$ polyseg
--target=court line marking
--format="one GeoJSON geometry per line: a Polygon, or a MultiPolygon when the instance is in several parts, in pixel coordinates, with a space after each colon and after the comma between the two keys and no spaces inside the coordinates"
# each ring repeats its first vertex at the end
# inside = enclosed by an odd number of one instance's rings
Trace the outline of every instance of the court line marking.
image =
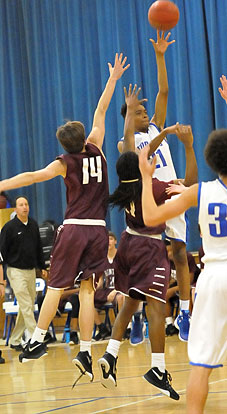
{"type": "MultiPolygon", "coordinates": [[[[106,409],[93,412],[89,413],[92,414],[98,414],[103,412],[107,412],[115,409],[122,408],[137,404],[152,400],[156,399],[157,398],[166,397],[166,396],[162,394],[157,394],[159,395],[152,396],[151,398],[145,399],[138,401],[133,402],[124,404],[106,409]]],[[[212,385],[217,383],[222,382],[227,380],[227,378],[225,379],[223,379],[215,381],[209,383],[209,385],[212,385]]],[[[180,394],[184,394],[186,391],[186,389],[181,390],[177,391],[180,394]]]]}

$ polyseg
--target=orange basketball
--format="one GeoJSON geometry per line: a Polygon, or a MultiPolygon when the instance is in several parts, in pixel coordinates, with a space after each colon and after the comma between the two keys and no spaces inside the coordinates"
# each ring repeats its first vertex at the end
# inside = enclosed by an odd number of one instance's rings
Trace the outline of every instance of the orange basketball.
{"type": "Polygon", "coordinates": [[[160,1],[155,1],[150,7],[148,11],[148,20],[151,26],[159,30],[166,31],[171,29],[176,26],[178,22],[180,14],[177,5],[170,1],[162,0],[158,0],[160,1]]]}

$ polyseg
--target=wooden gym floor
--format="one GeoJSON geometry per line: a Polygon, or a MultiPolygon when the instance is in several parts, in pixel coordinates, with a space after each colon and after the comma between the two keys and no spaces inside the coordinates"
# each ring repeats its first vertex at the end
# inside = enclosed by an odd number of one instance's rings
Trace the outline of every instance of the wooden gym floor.
{"type": "MultiPolygon", "coordinates": [[[[81,380],[75,388],[71,387],[76,377],[77,371],[71,360],[78,352],[79,346],[56,343],[48,346],[48,355],[37,361],[32,361],[21,365],[18,360],[18,352],[0,344],[6,363],[0,366],[0,414],[39,414],[57,412],[64,414],[77,413],[89,414],[108,413],[144,414],[149,413],[170,414],[185,413],[185,389],[190,368],[188,363],[187,352],[187,345],[179,340],[177,336],[166,338],[166,365],[173,378],[173,386],[180,394],[180,401],[174,401],[157,392],[157,389],[145,381],[142,376],[150,367],[150,346],[148,340],[136,347],[131,347],[128,341],[124,341],[121,347],[118,361],[117,372],[118,386],[113,392],[101,387],[97,365],[97,360],[104,352],[108,341],[96,342],[92,348],[93,362],[94,382],[89,384],[87,380],[81,380]]],[[[222,414],[227,412],[227,362],[224,367],[214,370],[210,378],[210,387],[205,414],[222,414]]]]}

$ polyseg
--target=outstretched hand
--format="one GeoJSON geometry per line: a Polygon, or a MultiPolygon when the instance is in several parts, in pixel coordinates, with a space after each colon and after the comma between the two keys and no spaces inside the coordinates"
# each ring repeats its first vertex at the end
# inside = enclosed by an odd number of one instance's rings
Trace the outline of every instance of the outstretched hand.
{"type": "Polygon", "coordinates": [[[140,151],[139,156],[139,166],[141,174],[144,179],[150,177],[151,179],[153,175],[156,167],[156,157],[155,155],[153,159],[151,164],[148,160],[149,146],[150,145],[147,145],[140,151]]]}
{"type": "Polygon", "coordinates": [[[111,64],[112,63],[108,63],[109,70],[110,76],[111,77],[117,80],[120,79],[123,74],[130,66],[130,64],[129,64],[125,66],[127,59],[125,56],[123,60],[123,53],[120,53],[119,57],[117,52],[115,55],[115,60],[113,68],[111,64]]]}
{"type": "Polygon", "coordinates": [[[222,83],[222,87],[223,88],[219,87],[218,91],[219,90],[221,96],[226,102],[227,105],[227,81],[226,76],[222,75],[222,77],[220,77],[221,85],[222,83]]]}
{"type": "Polygon", "coordinates": [[[188,187],[184,186],[180,180],[178,184],[169,184],[169,186],[170,187],[166,188],[166,193],[169,195],[175,194],[179,194],[185,191],[188,187]]]}
{"type": "Polygon", "coordinates": [[[135,83],[133,90],[132,89],[132,84],[130,84],[129,87],[128,92],[125,86],[124,89],[125,99],[125,103],[127,104],[127,107],[135,107],[144,102],[148,100],[146,98],[138,100],[138,96],[141,90],[141,88],[140,86],[137,90],[137,86],[135,83]]]}
{"type": "Polygon", "coordinates": [[[156,43],[154,39],[149,39],[154,47],[155,53],[164,54],[165,54],[166,51],[169,45],[175,42],[175,40],[170,41],[168,42],[171,32],[169,32],[164,38],[164,30],[161,34],[161,36],[160,37],[160,32],[161,31],[157,30],[157,39],[156,43]]]}
{"type": "Polygon", "coordinates": [[[179,139],[185,146],[190,147],[193,145],[193,136],[191,126],[189,125],[178,124],[177,127],[176,134],[179,139]]]}

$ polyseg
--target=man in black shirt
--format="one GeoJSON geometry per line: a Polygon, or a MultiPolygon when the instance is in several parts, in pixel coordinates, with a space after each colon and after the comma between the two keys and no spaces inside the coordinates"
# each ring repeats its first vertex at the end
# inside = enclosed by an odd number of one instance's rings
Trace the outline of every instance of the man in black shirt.
{"type": "Polygon", "coordinates": [[[45,277],[45,265],[38,225],[35,220],[29,217],[29,207],[28,200],[24,197],[18,197],[16,200],[16,216],[4,225],[1,231],[0,238],[0,250],[4,263],[7,264],[7,275],[11,286],[17,299],[19,306],[19,311],[17,317],[15,326],[10,339],[10,347],[18,351],[22,349],[21,342],[21,338],[26,328],[28,332],[28,337],[31,337],[36,326],[36,322],[34,316],[34,305],[36,293],[36,268],[42,269],[45,277]]]}

